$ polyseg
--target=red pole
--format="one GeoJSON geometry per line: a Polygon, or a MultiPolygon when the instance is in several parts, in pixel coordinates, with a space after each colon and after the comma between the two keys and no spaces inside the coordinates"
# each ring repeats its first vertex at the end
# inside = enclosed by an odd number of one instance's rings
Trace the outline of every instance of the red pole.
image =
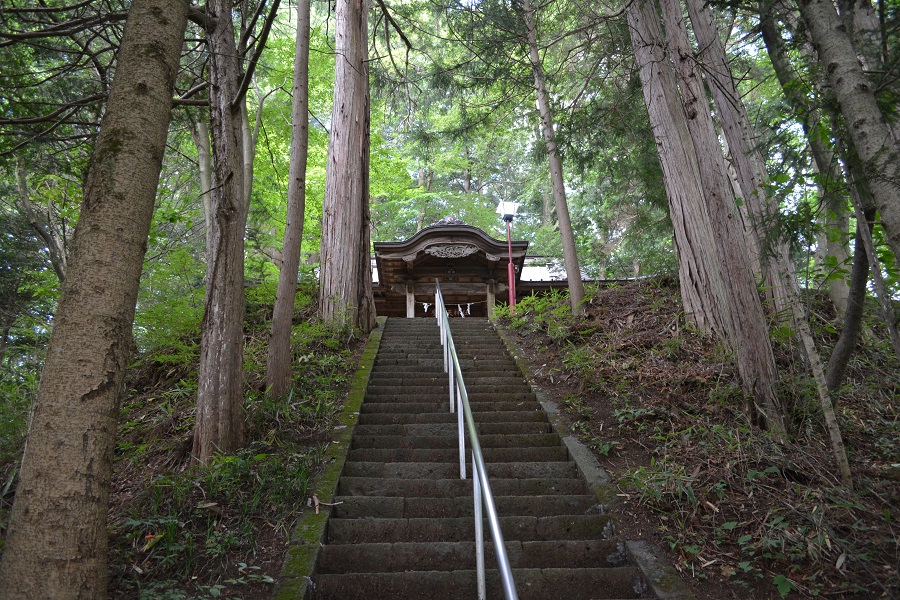
{"type": "Polygon", "coordinates": [[[511,243],[511,224],[512,220],[510,217],[507,221],[507,228],[508,240],[509,256],[508,275],[509,299],[510,313],[514,314],[516,294],[515,289],[515,268],[513,262],[511,243]]]}

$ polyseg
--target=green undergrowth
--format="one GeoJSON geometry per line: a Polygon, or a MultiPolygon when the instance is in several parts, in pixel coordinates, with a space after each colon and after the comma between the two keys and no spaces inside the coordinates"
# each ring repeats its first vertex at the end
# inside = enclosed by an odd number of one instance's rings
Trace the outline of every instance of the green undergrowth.
{"type": "Polygon", "coordinates": [[[275,286],[263,284],[248,289],[244,347],[245,404],[248,446],[234,455],[218,456],[204,468],[191,462],[199,341],[176,327],[174,340],[157,331],[143,338],[155,342],[140,354],[128,376],[129,390],[124,401],[117,445],[110,518],[110,595],[118,598],[167,599],[231,597],[252,598],[269,596],[280,569],[291,526],[309,503],[309,484],[321,467],[327,435],[341,406],[353,369],[360,336],[347,329],[334,329],[315,320],[315,290],[310,284],[299,289],[291,340],[295,378],[292,392],[280,400],[265,394],[266,346],[275,286]]]}
{"type": "MultiPolygon", "coordinates": [[[[849,366],[847,382],[836,395],[838,416],[854,474],[855,490],[842,488],[834,466],[815,387],[806,373],[803,360],[783,330],[773,333],[780,376],[779,395],[787,407],[791,441],[777,444],[748,417],[748,404],[723,345],[693,329],[684,317],[674,281],[649,281],[587,290],[585,317],[572,317],[566,292],[530,297],[517,304],[514,316],[500,310],[501,320],[515,332],[526,351],[535,378],[557,389],[571,431],[582,439],[617,478],[625,510],[640,521],[653,523],[653,537],[667,549],[673,564],[693,581],[713,582],[739,597],[897,597],[900,556],[896,526],[900,495],[900,365],[886,342],[886,333],[874,317],[849,366]]],[[[837,327],[824,302],[812,296],[813,329],[824,358],[837,339],[837,327]]],[[[702,585],[695,588],[700,598],[712,598],[722,591],[714,587],[707,596],[702,585]]],[[[622,517],[625,536],[629,526],[622,517]]]]}

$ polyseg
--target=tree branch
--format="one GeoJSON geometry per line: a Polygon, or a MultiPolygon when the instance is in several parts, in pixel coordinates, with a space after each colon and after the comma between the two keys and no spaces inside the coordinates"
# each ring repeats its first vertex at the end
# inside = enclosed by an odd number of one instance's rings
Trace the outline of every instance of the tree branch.
{"type": "Polygon", "coordinates": [[[400,27],[391,15],[384,1],[385,0],[377,0],[378,5],[380,6],[387,20],[398,34],[406,46],[408,51],[414,50],[411,43],[400,27]]]}
{"type": "Polygon", "coordinates": [[[51,26],[40,30],[16,33],[10,33],[0,32],[0,39],[5,40],[0,43],[0,47],[8,46],[20,41],[35,39],[69,36],[90,27],[102,24],[125,21],[127,17],[128,12],[116,12],[103,15],[75,19],[51,26]]]}
{"type": "MultiPolygon", "coordinates": [[[[75,108],[95,104],[99,101],[106,99],[106,94],[102,93],[97,93],[90,96],[64,104],[57,109],[48,114],[35,117],[27,117],[7,119],[0,119],[0,125],[17,125],[42,123],[52,121],[65,112],[75,108]]],[[[70,111],[68,116],[72,114],[70,111]]]]}
{"type": "Polygon", "coordinates": [[[270,30],[276,16],[278,8],[280,4],[280,0],[274,0],[274,1],[256,43],[254,52],[249,61],[247,70],[244,75],[235,97],[231,102],[231,107],[234,108],[241,102],[246,94],[257,64],[265,47],[270,30]]]}

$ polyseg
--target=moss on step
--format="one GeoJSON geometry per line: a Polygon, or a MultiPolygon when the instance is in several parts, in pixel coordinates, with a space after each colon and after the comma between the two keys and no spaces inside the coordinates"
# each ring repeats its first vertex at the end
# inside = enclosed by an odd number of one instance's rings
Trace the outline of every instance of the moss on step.
{"type": "MultiPolygon", "coordinates": [[[[342,411],[338,416],[338,425],[333,431],[333,436],[324,456],[324,469],[310,488],[322,504],[332,502],[349,450],[353,430],[359,419],[359,414],[384,329],[385,318],[377,318],[378,326],[370,334],[365,348],[362,354],[342,411]]],[[[324,538],[331,507],[325,507],[317,514],[313,511],[307,511],[300,517],[291,537],[288,553],[282,568],[278,589],[273,596],[273,600],[303,600],[307,598],[319,551],[324,538]]]]}

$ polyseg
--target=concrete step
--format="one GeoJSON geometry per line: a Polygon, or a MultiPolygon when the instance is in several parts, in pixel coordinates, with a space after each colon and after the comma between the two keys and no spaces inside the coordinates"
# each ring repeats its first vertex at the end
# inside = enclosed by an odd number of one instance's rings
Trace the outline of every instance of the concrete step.
{"type": "MultiPolygon", "coordinates": [[[[465,454],[468,479],[460,480],[457,416],[449,411],[448,375],[443,370],[444,351],[439,345],[436,319],[391,319],[387,321],[336,494],[310,589],[312,598],[434,600],[476,596],[474,505],[470,449],[465,454]]],[[[576,600],[643,597],[648,589],[640,570],[630,564],[624,543],[613,539],[615,527],[552,427],[538,400],[489,321],[482,319],[452,319],[451,328],[475,421],[519,597],[576,600]]],[[[502,597],[493,544],[485,521],[488,597],[502,597]]]]}
{"type": "MultiPolygon", "coordinates": [[[[367,392],[363,408],[366,403],[393,402],[405,403],[414,402],[441,402],[449,407],[449,391],[446,387],[439,391],[433,388],[428,392],[407,393],[401,386],[395,386],[392,392],[383,388],[376,392],[367,392]]],[[[518,403],[523,406],[536,407],[540,408],[537,398],[532,391],[504,392],[493,393],[482,388],[470,389],[466,388],[470,405],[480,403],[507,402],[518,403]]]]}
{"type": "MultiPolygon", "coordinates": [[[[465,496],[472,497],[472,480],[450,479],[394,479],[370,477],[353,477],[345,476],[340,479],[338,494],[342,496],[452,497],[465,496]]],[[[490,481],[492,492],[499,496],[532,496],[574,494],[583,494],[587,492],[587,486],[583,480],[576,478],[506,479],[492,477],[490,481]]]]}
{"type": "MultiPolygon", "coordinates": [[[[373,367],[372,376],[380,376],[386,373],[396,374],[401,373],[419,373],[429,375],[446,374],[443,369],[443,358],[427,359],[415,358],[406,360],[397,359],[381,362],[376,362],[373,367]]],[[[506,374],[511,373],[518,374],[517,365],[511,360],[478,359],[461,359],[460,364],[464,375],[482,372],[506,374]]]]}
{"type": "MultiPolygon", "coordinates": [[[[428,436],[438,436],[457,435],[457,423],[455,418],[448,422],[419,424],[358,424],[353,435],[367,436],[372,435],[428,436]]],[[[522,434],[535,434],[550,433],[552,428],[548,422],[533,421],[517,422],[479,422],[475,421],[479,435],[522,434]]]]}
{"type": "MultiPolygon", "coordinates": [[[[347,460],[343,472],[343,476],[412,479],[450,479],[459,477],[459,467],[458,462],[364,462],[347,460]]],[[[523,460],[524,461],[494,462],[487,466],[488,473],[491,478],[516,478],[529,479],[552,478],[577,478],[581,476],[572,461],[538,462],[523,460]]]]}
{"type": "MultiPolygon", "coordinates": [[[[459,455],[458,446],[451,448],[363,448],[350,450],[347,460],[372,463],[438,463],[459,464],[459,455]]],[[[545,447],[483,448],[484,460],[488,463],[487,468],[489,474],[493,474],[495,462],[564,462],[569,458],[567,450],[562,446],[545,447]]],[[[471,462],[469,455],[470,450],[467,445],[466,462],[471,462]]]]}
{"type": "MultiPolygon", "coordinates": [[[[351,444],[351,449],[445,449],[458,447],[458,439],[457,435],[410,436],[406,435],[360,435],[354,434],[351,444]]],[[[479,436],[482,449],[497,448],[532,448],[561,447],[560,437],[554,433],[538,433],[536,434],[518,434],[514,435],[494,434],[479,436]]]]}
{"type": "MultiPolygon", "coordinates": [[[[381,413],[365,412],[361,413],[358,426],[401,424],[448,424],[457,422],[457,415],[449,412],[449,405],[445,404],[439,408],[441,412],[426,413],[422,412],[411,413],[381,413]]],[[[532,410],[530,411],[473,411],[476,423],[522,423],[529,422],[537,424],[550,424],[546,416],[542,411],[532,410]]]]}
{"type": "MultiPolygon", "coordinates": [[[[471,517],[435,519],[426,518],[416,519],[390,518],[336,519],[329,521],[327,542],[335,544],[351,544],[381,542],[473,542],[475,537],[474,523],[471,517]]],[[[614,526],[607,515],[549,515],[545,516],[499,516],[499,522],[505,541],[580,540],[602,540],[611,538],[614,533],[614,526]]],[[[485,520],[486,538],[489,538],[489,528],[485,520]]]]}
{"type": "MultiPolygon", "coordinates": [[[[474,499],[468,496],[464,497],[435,498],[431,497],[363,496],[339,496],[334,499],[335,505],[331,518],[347,519],[398,518],[412,519],[419,518],[453,518],[474,516],[474,499]]],[[[518,516],[568,515],[601,514],[595,496],[587,494],[577,495],[511,496],[502,496],[495,493],[494,498],[498,513],[507,517],[518,516]]]]}
{"type": "MultiPolygon", "coordinates": [[[[453,600],[478,597],[475,570],[458,570],[454,571],[418,571],[386,573],[323,574],[317,578],[315,600],[337,599],[346,600],[381,598],[427,598],[431,600],[453,600]]],[[[563,598],[570,600],[590,599],[594,600],[639,598],[647,587],[640,572],[631,566],[608,569],[572,569],[566,568],[544,569],[514,569],[513,576],[516,582],[518,596],[521,600],[563,598]]],[[[497,570],[490,569],[486,575],[486,595],[490,598],[504,597],[497,570]]]]}
{"type": "MultiPolygon", "coordinates": [[[[389,413],[410,415],[425,412],[449,412],[449,398],[413,401],[409,398],[400,398],[394,401],[384,402],[364,402],[361,408],[361,414],[389,413]]],[[[542,411],[541,406],[536,399],[529,401],[524,400],[491,402],[470,402],[473,413],[486,412],[499,412],[542,411]]]]}
{"type": "MultiPolygon", "coordinates": [[[[413,375],[408,372],[375,373],[370,379],[370,385],[376,386],[404,384],[421,385],[439,385],[444,387],[448,386],[448,374],[443,372],[437,373],[425,373],[413,375]]],[[[468,390],[480,385],[499,386],[521,386],[526,390],[531,389],[521,376],[507,371],[495,371],[485,372],[473,371],[468,373],[464,371],[463,378],[468,390]]]]}
{"type": "MultiPolygon", "coordinates": [[[[406,570],[410,564],[416,564],[418,571],[440,571],[469,570],[475,563],[475,545],[469,542],[436,542],[414,543],[405,542],[391,543],[376,543],[344,544],[326,545],[319,563],[319,572],[331,574],[354,572],[361,573],[390,572],[401,572],[406,570]]],[[[504,544],[512,568],[614,568],[626,565],[627,554],[624,542],[611,540],[556,540],[552,541],[509,541],[504,544]]],[[[496,565],[496,556],[493,543],[489,541],[485,544],[485,565],[496,565]]]]}
{"type": "MultiPolygon", "coordinates": [[[[367,388],[366,397],[399,396],[397,395],[412,396],[439,392],[448,393],[448,385],[421,385],[414,381],[410,382],[401,386],[380,383],[374,380],[367,388]]],[[[490,394],[494,396],[501,394],[511,394],[516,395],[531,394],[530,388],[522,383],[498,385],[465,382],[469,394],[490,394]]]]}

